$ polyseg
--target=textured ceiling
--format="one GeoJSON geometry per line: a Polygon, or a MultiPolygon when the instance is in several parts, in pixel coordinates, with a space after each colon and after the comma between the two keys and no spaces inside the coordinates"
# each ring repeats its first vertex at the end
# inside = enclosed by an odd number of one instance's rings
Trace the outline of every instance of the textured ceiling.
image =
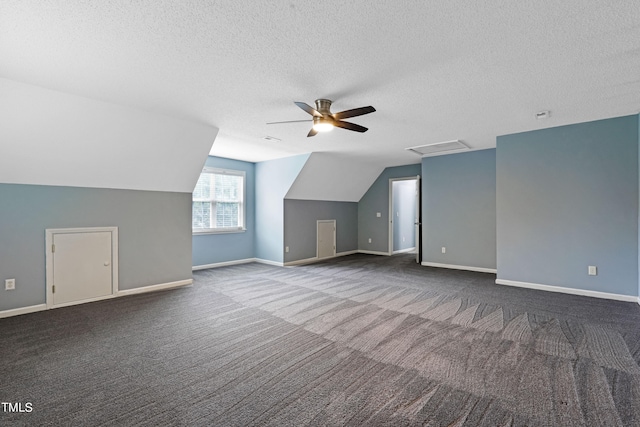
{"type": "Polygon", "coordinates": [[[419,162],[419,157],[404,148],[458,138],[474,149],[493,147],[497,135],[629,114],[640,111],[640,5],[637,0],[493,1],[320,1],[160,1],[0,0],[0,77],[209,124],[220,129],[211,154],[252,161],[257,161],[309,152],[339,152],[342,157],[354,155],[363,163],[387,166],[419,162]],[[299,100],[311,104],[320,96],[334,101],[333,112],[372,104],[378,112],[350,120],[371,129],[364,135],[339,129],[307,139],[308,123],[265,125],[272,121],[305,119],[309,117],[292,103],[299,100]],[[552,110],[549,120],[535,120],[538,110],[552,110]],[[262,138],[267,135],[282,139],[273,143],[262,138]]]}

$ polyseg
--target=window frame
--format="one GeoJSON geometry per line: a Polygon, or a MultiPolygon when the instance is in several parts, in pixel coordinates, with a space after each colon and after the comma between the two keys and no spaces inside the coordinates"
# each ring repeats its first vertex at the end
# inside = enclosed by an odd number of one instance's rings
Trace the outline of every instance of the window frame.
{"type": "MultiPolygon", "coordinates": [[[[192,235],[215,234],[242,233],[246,231],[246,185],[246,171],[227,169],[205,166],[198,177],[199,181],[201,174],[225,175],[238,176],[242,177],[242,194],[240,198],[239,219],[241,225],[237,227],[207,228],[193,228],[193,202],[200,202],[204,200],[195,200],[192,193],[192,235]]],[[[214,200],[211,201],[213,204],[214,200]]]]}

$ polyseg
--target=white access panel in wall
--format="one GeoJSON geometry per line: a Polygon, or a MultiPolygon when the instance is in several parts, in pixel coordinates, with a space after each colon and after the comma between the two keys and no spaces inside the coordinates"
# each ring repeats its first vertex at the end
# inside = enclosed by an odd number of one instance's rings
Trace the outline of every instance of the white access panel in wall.
{"type": "Polygon", "coordinates": [[[47,306],[51,308],[95,301],[115,296],[118,289],[117,270],[117,227],[112,227],[94,228],[52,229],[46,230],[47,259],[47,306]]]}
{"type": "Polygon", "coordinates": [[[317,258],[320,259],[334,257],[336,256],[336,220],[317,220],[317,258]]]}

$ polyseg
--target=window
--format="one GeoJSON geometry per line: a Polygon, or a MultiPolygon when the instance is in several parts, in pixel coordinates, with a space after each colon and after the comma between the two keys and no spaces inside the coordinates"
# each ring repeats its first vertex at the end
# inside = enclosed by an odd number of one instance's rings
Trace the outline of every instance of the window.
{"type": "Polygon", "coordinates": [[[245,172],[241,171],[224,170],[209,168],[205,168],[201,174],[192,195],[192,228],[194,233],[208,233],[244,231],[244,217],[245,205],[244,201],[245,187],[245,172]]]}

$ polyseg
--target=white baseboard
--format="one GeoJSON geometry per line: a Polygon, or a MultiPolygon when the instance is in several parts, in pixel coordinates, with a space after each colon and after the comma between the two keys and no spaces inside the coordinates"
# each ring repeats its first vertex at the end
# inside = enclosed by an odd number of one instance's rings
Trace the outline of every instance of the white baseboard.
{"type": "Polygon", "coordinates": [[[116,296],[122,296],[138,294],[157,291],[170,289],[190,285],[193,283],[193,279],[187,279],[183,280],[147,286],[124,290],[119,290],[116,296]]]}
{"type": "Polygon", "coordinates": [[[75,305],[79,305],[94,302],[110,299],[118,297],[118,293],[114,294],[111,294],[98,297],[90,298],[82,300],[77,300],[58,304],[54,305],[52,304],[48,306],[48,309],[54,309],[66,307],[75,305]]]}
{"type": "Polygon", "coordinates": [[[312,257],[314,258],[309,258],[305,259],[290,261],[284,263],[284,266],[291,266],[304,265],[313,263],[332,258],[335,258],[333,257],[324,258],[320,259],[316,257],[312,257]]]}
{"type": "Polygon", "coordinates": [[[256,258],[249,258],[245,259],[229,261],[202,265],[193,266],[192,271],[214,268],[243,264],[249,263],[256,262],[256,258]]]}
{"type": "Polygon", "coordinates": [[[276,266],[284,266],[284,262],[280,262],[269,260],[257,258],[254,261],[258,263],[259,263],[276,266]]]}
{"type": "Polygon", "coordinates": [[[607,299],[630,302],[636,302],[640,303],[640,297],[632,296],[595,291],[555,286],[509,280],[501,279],[496,279],[496,284],[517,287],[540,290],[561,293],[607,299]]]}
{"type": "Polygon", "coordinates": [[[394,255],[397,254],[413,252],[415,252],[416,247],[411,247],[413,248],[410,248],[394,251],[393,252],[394,255]]]}
{"type": "Polygon", "coordinates": [[[355,254],[359,252],[356,249],[351,251],[347,251],[336,253],[336,255],[331,257],[319,258],[316,257],[286,262],[285,261],[284,266],[291,266],[311,264],[317,262],[335,258],[355,254]]]}
{"type": "Polygon", "coordinates": [[[497,273],[497,269],[478,267],[466,266],[446,264],[422,261],[421,265],[425,266],[443,268],[462,270],[487,273],[491,273],[495,274],[497,273]]]}
{"type": "Polygon", "coordinates": [[[351,255],[355,254],[359,252],[358,250],[352,250],[350,251],[346,251],[337,253],[336,256],[336,257],[340,257],[344,256],[351,255]]]}
{"type": "Polygon", "coordinates": [[[111,295],[80,301],[74,301],[69,303],[48,307],[47,307],[46,303],[25,307],[1,311],[0,312],[0,318],[10,317],[25,314],[51,309],[55,309],[92,302],[115,298],[130,295],[157,291],[175,288],[189,285],[193,283],[193,279],[184,280],[136,288],[125,290],[119,290],[115,295],[111,295]]]}
{"type": "Polygon", "coordinates": [[[364,250],[359,250],[357,251],[358,253],[374,255],[388,256],[391,255],[387,252],[376,251],[364,250]]]}
{"type": "Polygon", "coordinates": [[[5,318],[25,314],[46,310],[47,308],[46,304],[40,304],[36,305],[19,308],[1,311],[0,312],[0,318],[5,318]]]}

